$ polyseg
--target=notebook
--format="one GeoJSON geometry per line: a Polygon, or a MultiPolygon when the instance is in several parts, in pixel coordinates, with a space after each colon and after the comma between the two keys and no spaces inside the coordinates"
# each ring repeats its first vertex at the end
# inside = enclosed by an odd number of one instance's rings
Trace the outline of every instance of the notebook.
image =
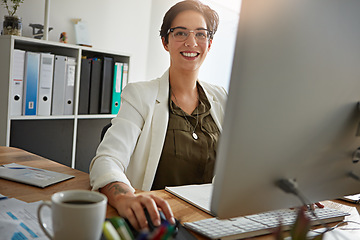
{"type": "Polygon", "coordinates": [[[32,185],[38,187],[44,188],[53,184],[73,178],[74,176],[66,174],[56,172],[27,166],[14,163],[9,164],[0,165],[0,178],[3,178],[9,180],[27,184],[32,185]]]}
{"type": "Polygon", "coordinates": [[[213,187],[211,183],[208,184],[190,185],[177,186],[173,187],[165,187],[165,190],[169,192],[183,200],[193,205],[209,214],[214,215],[210,210],[211,198],[213,187]]]}

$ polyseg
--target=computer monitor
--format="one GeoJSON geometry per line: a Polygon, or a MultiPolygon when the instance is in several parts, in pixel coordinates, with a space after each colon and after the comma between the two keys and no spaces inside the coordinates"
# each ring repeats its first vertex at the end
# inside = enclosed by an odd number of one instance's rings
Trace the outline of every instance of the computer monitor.
{"type": "Polygon", "coordinates": [[[225,218],[303,205],[295,195],[286,193],[278,185],[279,180],[288,180],[296,182],[299,190],[310,202],[315,202],[360,192],[360,167],[353,155],[360,146],[360,112],[358,102],[360,98],[360,0],[243,0],[241,9],[228,98],[223,125],[223,131],[219,141],[211,206],[211,211],[221,218],[225,218]]]}

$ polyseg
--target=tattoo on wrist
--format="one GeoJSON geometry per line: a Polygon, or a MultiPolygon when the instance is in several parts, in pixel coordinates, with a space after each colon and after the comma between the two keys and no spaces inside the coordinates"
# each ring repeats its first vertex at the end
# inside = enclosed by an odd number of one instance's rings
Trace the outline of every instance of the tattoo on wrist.
{"type": "Polygon", "coordinates": [[[112,190],[115,196],[116,195],[120,194],[124,194],[128,193],[128,190],[127,190],[123,188],[117,184],[111,184],[108,188],[110,192],[112,190]]]}

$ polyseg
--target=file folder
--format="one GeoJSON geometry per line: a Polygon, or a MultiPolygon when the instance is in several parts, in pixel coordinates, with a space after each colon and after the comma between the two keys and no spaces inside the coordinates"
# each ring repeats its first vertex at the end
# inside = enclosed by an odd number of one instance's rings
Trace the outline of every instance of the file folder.
{"type": "Polygon", "coordinates": [[[81,114],[88,114],[89,112],[89,104],[90,84],[91,64],[91,59],[88,59],[84,58],[82,59],[81,60],[81,64],[80,81],[79,98],[79,102],[78,113],[81,114]]]}
{"type": "Polygon", "coordinates": [[[49,116],[51,113],[52,94],[53,80],[54,55],[49,53],[41,53],[40,58],[40,71],[38,95],[38,115],[43,116],[49,116]]]}
{"type": "Polygon", "coordinates": [[[128,82],[128,71],[129,67],[128,63],[124,63],[123,70],[122,86],[122,89],[124,89],[128,82]]]}
{"type": "Polygon", "coordinates": [[[64,115],[64,111],[65,107],[64,108],[65,98],[65,85],[66,77],[67,57],[65,56],[57,55],[55,56],[54,65],[53,89],[52,110],[51,108],[52,115],[64,115]]]}
{"type": "Polygon", "coordinates": [[[92,59],[91,73],[90,86],[90,94],[89,99],[90,97],[89,104],[89,113],[92,114],[98,114],[99,112],[100,100],[100,96],[101,76],[101,66],[102,68],[101,61],[98,59],[92,59]]]}
{"type": "Polygon", "coordinates": [[[100,105],[100,113],[105,114],[110,114],[111,112],[112,89],[113,81],[113,68],[114,66],[113,59],[108,57],[104,57],[103,60],[102,75],[101,84],[100,105]]]}
{"type": "Polygon", "coordinates": [[[37,113],[37,105],[39,74],[40,57],[40,53],[30,52],[26,52],[25,56],[25,66],[24,89],[24,98],[23,115],[36,115],[37,113]]]}
{"type": "Polygon", "coordinates": [[[22,50],[14,49],[13,54],[12,75],[11,79],[10,94],[11,94],[10,113],[11,116],[18,116],[22,115],[23,107],[23,84],[24,78],[25,56],[25,51],[22,50]]]}
{"type": "Polygon", "coordinates": [[[117,114],[120,108],[121,99],[122,85],[122,78],[123,68],[123,64],[124,63],[116,62],[114,66],[113,88],[112,97],[111,114],[117,114]]]}
{"type": "Polygon", "coordinates": [[[64,114],[67,115],[73,115],[74,113],[74,89],[75,83],[76,63],[76,59],[71,57],[68,57],[66,71],[65,91],[64,106],[64,114]]]}
{"type": "MultiPolygon", "coordinates": [[[[31,167],[19,164],[13,163],[5,164],[0,167],[0,178],[2,178],[17,182],[23,183],[31,185],[38,187],[44,188],[51,185],[64,181],[68,179],[74,178],[75,176],[62,173],[47,170],[38,168],[31,167]]],[[[14,238],[17,239],[19,238],[14,238]]]]}

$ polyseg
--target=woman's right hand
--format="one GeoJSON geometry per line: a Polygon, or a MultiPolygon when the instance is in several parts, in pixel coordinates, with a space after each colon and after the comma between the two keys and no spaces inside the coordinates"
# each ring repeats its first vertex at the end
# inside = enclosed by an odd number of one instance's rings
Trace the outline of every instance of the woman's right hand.
{"type": "Polygon", "coordinates": [[[158,227],[161,223],[160,215],[158,211],[161,210],[164,214],[166,218],[171,224],[175,224],[175,220],[173,214],[169,205],[165,200],[156,196],[150,194],[142,195],[138,195],[133,193],[131,189],[127,184],[120,182],[114,182],[107,185],[100,189],[100,192],[104,194],[108,197],[109,203],[111,205],[117,210],[120,216],[128,219],[128,220],[135,229],[139,231],[140,230],[148,229],[148,223],[145,215],[144,208],[146,208],[154,225],[158,227]]]}

